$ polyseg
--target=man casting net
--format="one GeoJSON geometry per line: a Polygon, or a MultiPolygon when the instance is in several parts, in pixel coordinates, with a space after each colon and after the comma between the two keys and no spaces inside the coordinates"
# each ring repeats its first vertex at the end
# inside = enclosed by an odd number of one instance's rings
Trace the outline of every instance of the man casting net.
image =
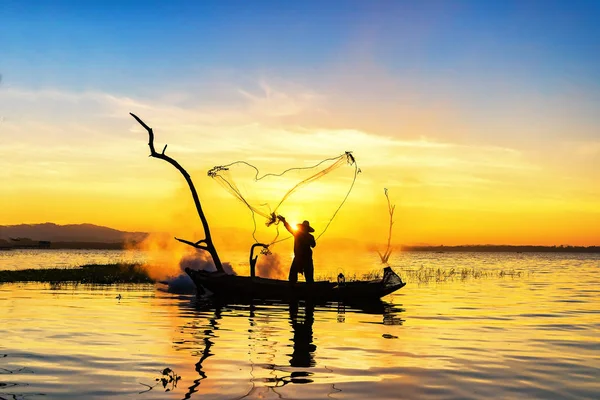
{"type": "Polygon", "coordinates": [[[320,205],[331,202],[327,193],[331,193],[331,188],[323,184],[319,184],[318,180],[344,167],[351,167],[352,171],[351,180],[346,173],[343,192],[345,196],[333,206],[332,212],[328,215],[318,219],[325,224],[319,227],[320,233],[317,239],[325,232],[348,197],[354,185],[357,176],[360,171],[351,152],[345,152],[338,156],[325,159],[313,165],[304,167],[289,168],[280,173],[261,174],[257,167],[245,161],[237,161],[226,165],[216,166],[208,171],[208,175],[214,179],[246,207],[251,211],[253,224],[253,238],[258,244],[257,231],[257,221],[263,220],[265,227],[271,227],[271,239],[259,241],[269,246],[287,238],[279,238],[279,221],[277,217],[280,213],[288,215],[298,215],[298,208],[302,208],[300,204],[304,201],[304,209],[307,201],[313,203],[318,200],[320,205]],[[315,194],[321,198],[315,199],[315,194]]]}

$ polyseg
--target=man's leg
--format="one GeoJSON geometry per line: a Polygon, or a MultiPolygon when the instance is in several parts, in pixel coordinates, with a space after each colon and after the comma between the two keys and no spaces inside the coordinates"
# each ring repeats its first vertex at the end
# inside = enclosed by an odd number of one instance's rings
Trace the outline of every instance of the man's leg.
{"type": "Polygon", "coordinates": [[[312,261],[312,260],[306,264],[304,269],[304,273],[305,279],[307,283],[313,283],[314,281],[314,265],[312,261]]]}
{"type": "Polygon", "coordinates": [[[297,263],[293,262],[292,261],[292,265],[291,265],[288,279],[290,283],[296,283],[298,279],[297,263]]]}

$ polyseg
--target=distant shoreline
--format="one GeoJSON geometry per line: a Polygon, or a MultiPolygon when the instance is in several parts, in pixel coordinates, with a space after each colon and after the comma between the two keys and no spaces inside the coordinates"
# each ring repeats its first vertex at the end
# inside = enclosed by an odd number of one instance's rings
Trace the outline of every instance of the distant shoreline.
{"type": "Polygon", "coordinates": [[[0,245],[0,251],[5,250],[33,249],[42,250],[50,250],[54,249],[58,250],[62,249],[93,250],[124,250],[136,245],[129,243],[121,243],[117,242],[113,243],[95,242],[51,242],[47,245],[40,245],[34,242],[21,245],[5,246],[0,245]]]}
{"type": "MultiPolygon", "coordinates": [[[[48,223],[9,225],[0,225],[0,251],[19,249],[59,249],[88,250],[120,250],[135,249],[137,245],[147,239],[152,233],[122,231],[107,227],[87,223],[79,224],[58,225],[54,223],[48,223]]],[[[453,246],[425,244],[422,240],[421,244],[400,244],[392,247],[405,252],[497,252],[520,253],[532,252],[555,253],[600,253],[600,243],[593,246],[574,246],[565,244],[560,246],[534,245],[487,244],[478,245],[474,244],[454,245],[453,246]]],[[[382,249],[383,243],[363,242],[353,238],[330,238],[326,247],[334,249],[363,249],[374,252],[382,249]]],[[[236,237],[245,231],[228,228],[221,233],[236,237]]],[[[154,232],[164,238],[171,236],[164,233],[154,232]]],[[[252,242],[248,242],[247,251],[252,242]]]]}
{"type": "Polygon", "coordinates": [[[530,253],[534,252],[559,253],[600,253],[600,246],[546,246],[524,245],[470,245],[448,246],[439,245],[441,246],[401,246],[402,251],[417,252],[503,252],[530,253]]]}
{"type": "Polygon", "coordinates": [[[138,264],[99,264],[84,265],[77,268],[48,268],[34,269],[12,270],[0,270],[0,284],[4,283],[27,282],[44,282],[54,284],[69,283],[80,284],[113,284],[136,283],[144,284],[155,283],[154,279],[150,278],[147,271],[138,264]]]}
{"type": "MultiPolygon", "coordinates": [[[[600,246],[547,246],[525,245],[469,245],[447,246],[442,245],[436,246],[414,246],[402,245],[400,247],[402,252],[435,252],[439,253],[452,252],[491,252],[524,253],[600,253],[600,246]]],[[[123,243],[83,242],[53,242],[46,246],[39,246],[32,244],[17,246],[0,246],[0,251],[6,251],[23,249],[54,250],[65,250],[69,249],[78,250],[118,250],[135,249],[136,244],[131,242],[123,243]]]]}

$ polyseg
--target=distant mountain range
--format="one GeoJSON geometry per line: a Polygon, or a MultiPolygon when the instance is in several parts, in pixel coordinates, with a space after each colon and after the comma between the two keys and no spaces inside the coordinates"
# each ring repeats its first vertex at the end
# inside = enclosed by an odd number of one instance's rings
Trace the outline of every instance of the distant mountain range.
{"type": "MultiPolygon", "coordinates": [[[[80,224],[60,225],[53,223],[43,223],[41,224],[27,224],[0,226],[0,250],[10,248],[68,248],[77,249],[81,248],[96,249],[123,249],[126,243],[139,242],[147,237],[149,233],[139,232],[128,232],[91,224],[80,224]]],[[[419,245],[401,245],[402,251],[459,252],[600,252],[600,246],[525,246],[503,245],[473,245],[451,246],[419,245]]],[[[363,246],[371,251],[375,251],[377,246],[346,239],[340,239],[330,238],[328,243],[330,247],[349,248],[359,248],[363,246]]],[[[229,243],[235,242],[239,246],[248,245],[248,240],[233,240],[237,237],[243,237],[247,233],[234,228],[223,229],[221,233],[229,238],[229,243]]]]}
{"type": "Polygon", "coordinates": [[[138,232],[126,232],[106,227],[89,224],[58,225],[53,223],[44,223],[40,224],[27,224],[0,226],[0,240],[11,241],[11,239],[26,238],[36,241],[67,242],[84,242],[107,243],[122,243],[126,241],[140,241],[146,237],[148,233],[138,232]]]}

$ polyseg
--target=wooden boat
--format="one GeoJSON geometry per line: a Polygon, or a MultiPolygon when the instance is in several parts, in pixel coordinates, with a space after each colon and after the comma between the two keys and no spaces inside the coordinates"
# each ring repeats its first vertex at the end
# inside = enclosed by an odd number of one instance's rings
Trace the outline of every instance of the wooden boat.
{"type": "Polygon", "coordinates": [[[383,279],[367,281],[346,282],[341,278],[337,282],[321,281],[310,284],[303,282],[292,284],[288,281],[255,277],[247,277],[227,274],[220,272],[210,272],[186,268],[185,272],[190,276],[201,294],[208,294],[219,298],[254,299],[265,299],[286,301],[299,299],[306,300],[329,301],[364,302],[377,300],[402,288],[406,285],[390,267],[385,267],[383,279]]]}

